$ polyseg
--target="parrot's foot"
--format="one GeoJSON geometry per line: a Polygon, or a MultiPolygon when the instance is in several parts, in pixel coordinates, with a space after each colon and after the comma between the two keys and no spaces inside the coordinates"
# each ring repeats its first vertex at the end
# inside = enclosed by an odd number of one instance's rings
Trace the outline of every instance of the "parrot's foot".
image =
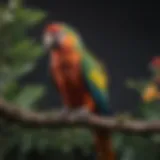
{"type": "Polygon", "coordinates": [[[59,119],[65,120],[64,119],[66,120],[67,119],[70,119],[68,118],[71,113],[71,110],[68,108],[63,108],[57,116],[58,120],[59,119]]]}
{"type": "Polygon", "coordinates": [[[90,112],[87,108],[88,107],[83,106],[85,107],[82,107],[79,109],[74,110],[70,116],[70,120],[81,119],[85,121],[88,120],[89,117],[91,113],[90,112]]]}

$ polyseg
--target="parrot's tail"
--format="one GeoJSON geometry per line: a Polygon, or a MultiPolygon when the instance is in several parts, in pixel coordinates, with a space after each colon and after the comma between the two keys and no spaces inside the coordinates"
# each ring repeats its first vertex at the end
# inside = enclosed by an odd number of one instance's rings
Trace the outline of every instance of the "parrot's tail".
{"type": "Polygon", "coordinates": [[[106,133],[102,131],[95,131],[94,135],[96,148],[97,154],[97,159],[95,160],[115,160],[115,155],[113,151],[112,141],[111,136],[109,133],[106,133]]]}

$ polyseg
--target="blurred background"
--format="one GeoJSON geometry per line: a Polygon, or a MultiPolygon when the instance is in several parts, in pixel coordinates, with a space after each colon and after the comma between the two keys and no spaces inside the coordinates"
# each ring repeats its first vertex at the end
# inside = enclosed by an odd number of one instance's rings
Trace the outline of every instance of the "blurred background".
{"type": "MultiPolygon", "coordinates": [[[[155,3],[132,3],[111,1],[107,2],[100,2],[85,3],[82,1],[78,1],[47,0],[43,1],[21,0],[0,0],[0,83],[0,96],[15,104],[35,110],[48,110],[58,107],[62,105],[58,94],[49,79],[48,66],[48,54],[44,52],[41,42],[41,36],[44,26],[52,21],[65,22],[76,28],[81,34],[85,43],[92,52],[105,64],[108,69],[111,80],[110,89],[111,105],[116,113],[123,114],[137,118],[138,117],[149,120],[160,118],[160,106],[159,108],[160,94],[159,87],[160,83],[154,80],[159,76],[160,66],[158,72],[149,69],[149,64],[154,56],[159,56],[160,50],[159,44],[160,38],[159,9],[159,5],[155,3]]],[[[94,159],[95,153],[91,135],[86,129],[64,129],[53,131],[45,128],[41,129],[30,129],[22,128],[16,125],[11,125],[1,118],[0,145],[0,159],[27,159],[62,159],[66,158],[76,160],[80,159],[89,160],[94,159]]],[[[113,135],[114,146],[119,160],[160,160],[160,135],[156,134],[150,135],[129,135],[117,133],[113,135]]]]}

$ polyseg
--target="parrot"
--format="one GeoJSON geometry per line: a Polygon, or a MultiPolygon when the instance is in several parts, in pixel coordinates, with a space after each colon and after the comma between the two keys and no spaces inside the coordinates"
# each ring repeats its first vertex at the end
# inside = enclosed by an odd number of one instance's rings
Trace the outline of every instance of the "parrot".
{"type": "MultiPolygon", "coordinates": [[[[49,53],[49,73],[52,81],[55,85],[62,99],[64,106],[61,112],[61,117],[64,117],[68,115],[73,112],[78,116],[82,117],[91,113],[92,113],[98,116],[111,116],[113,113],[109,103],[108,79],[108,75],[105,68],[95,56],[91,52],[85,45],[80,35],[76,29],[65,23],[61,22],[53,22],[45,25],[42,35],[42,39],[45,50],[49,53]]],[[[112,139],[111,133],[108,130],[107,132],[100,130],[95,129],[93,132],[93,137],[94,139],[97,157],[98,160],[115,160],[115,154],[113,150],[112,139]]]]}

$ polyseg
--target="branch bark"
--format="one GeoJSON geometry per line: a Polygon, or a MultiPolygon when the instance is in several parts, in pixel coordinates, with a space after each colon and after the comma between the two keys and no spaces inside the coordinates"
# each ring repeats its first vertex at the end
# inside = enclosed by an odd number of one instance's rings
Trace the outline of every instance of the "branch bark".
{"type": "Polygon", "coordinates": [[[33,128],[42,127],[54,128],[61,127],[71,127],[75,126],[82,127],[96,128],[106,130],[115,131],[126,132],[145,133],[152,132],[160,133],[160,120],[154,121],[133,120],[125,120],[124,122],[120,122],[117,118],[113,117],[99,117],[95,115],[90,115],[86,120],[78,118],[78,117],[73,120],[68,120],[68,121],[58,118],[54,112],[44,113],[26,110],[27,109],[22,109],[21,107],[15,106],[6,102],[5,100],[1,99],[0,100],[0,117],[1,117],[9,121],[14,123],[18,123],[26,127],[35,127],[33,128]]]}

